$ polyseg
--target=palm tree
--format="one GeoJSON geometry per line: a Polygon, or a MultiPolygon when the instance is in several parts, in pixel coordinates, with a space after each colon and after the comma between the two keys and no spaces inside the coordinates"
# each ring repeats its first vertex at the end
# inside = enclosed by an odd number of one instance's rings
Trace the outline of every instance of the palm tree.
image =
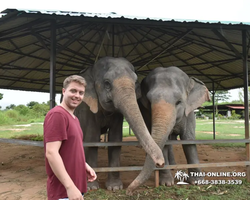
{"type": "Polygon", "coordinates": [[[182,176],[183,177],[183,181],[188,179],[189,175],[188,174],[184,172],[182,176]]]}
{"type": "Polygon", "coordinates": [[[183,173],[182,170],[178,171],[177,171],[174,178],[177,178],[178,180],[181,179],[182,175],[183,177],[183,173]]]}

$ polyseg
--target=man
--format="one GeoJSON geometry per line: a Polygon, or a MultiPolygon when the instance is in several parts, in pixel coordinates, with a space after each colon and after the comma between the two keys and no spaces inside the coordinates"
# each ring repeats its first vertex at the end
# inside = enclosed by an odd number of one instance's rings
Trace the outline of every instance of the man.
{"type": "Polygon", "coordinates": [[[83,194],[87,192],[87,181],[92,182],[97,178],[95,171],[85,162],[85,157],[83,145],[83,135],[78,118],[73,114],[75,109],[82,101],[85,92],[86,82],[84,78],[76,75],[72,75],[65,79],[63,83],[63,87],[62,91],[63,95],[63,99],[60,105],[55,107],[48,112],[45,118],[44,125],[44,142],[46,162],[46,170],[48,178],[47,181],[47,190],[48,200],[57,200],[63,198],[67,198],[70,200],[83,200],[83,194]]]}

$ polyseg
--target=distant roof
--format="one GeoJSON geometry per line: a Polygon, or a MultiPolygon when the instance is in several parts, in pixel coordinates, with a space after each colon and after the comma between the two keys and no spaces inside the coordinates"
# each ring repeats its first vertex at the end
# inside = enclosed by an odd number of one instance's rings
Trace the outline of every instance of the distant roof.
{"type": "MultiPolygon", "coordinates": [[[[245,109],[243,104],[221,104],[216,106],[218,107],[216,108],[221,109],[226,109],[230,108],[233,109],[244,110],[245,109]]],[[[211,106],[204,106],[205,109],[212,109],[213,107],[213,105],[209,105],[211,106]]]]}
{"type": "Polygon", "coordinates": [[[244,110],[245,109],[244,106],[226,106],[233,109],[243,109],[244,110]]]}
{"type": "MultiPolygon", "coordinates": [[[[0,19],[0,88],[9,89],[49,92],[51,28],[51,21],[55,20],[57,46],[56,69],[56,91],[60,93],[63,79],[70,74],[75,74],[94,64],[97,59],[104,56],[125,57],[133,64],[140,80],[144,77],[153,69],[160,66],[166,67],[171,66],[177,66],[189,75],[197,78],[204,82],[211,91],[213,84],[216,90],[230,89],[243,87],[243,74],[242,31],[246,31],[247,41],[249,41],[250,29],[250,23],[207,21],[148,18],[136,16],[124,16],[113,13],[98,13],[59,11],[49,11],[27,10],[7,9],[2,11],[3,15],[0,19]]],[[[248,46],[248,58],[250,53],[248,46]]]]}

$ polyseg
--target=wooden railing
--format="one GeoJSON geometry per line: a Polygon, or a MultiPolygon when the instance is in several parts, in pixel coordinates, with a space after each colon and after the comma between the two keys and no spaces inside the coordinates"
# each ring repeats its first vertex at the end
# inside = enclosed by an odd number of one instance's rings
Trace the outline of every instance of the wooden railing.
{"type": "MultiPolygon", "coordinates": [[[[159,170],[168,169],[174,169],[195,168],[218,167],[241,166],[246,166],[247,168],[246,172],[247,176],[247,181],[249,181],[250,183],[250,160],[245,160],[247,161],[224,162],[216,163],[210,163],[188,164],[167,165],[162,168],[155,168],[155,186],[157,187],[159,184],[159,170]]],[[[229,143],[242,143],[249,144],[250,140],[248,139],[228,139],[226,140],[170,140],[166,142],[166,145],[173,144],[171,145],[194,144],[206,144],[229,143]]],[[[127,141],[123,142],[108,142],[88,143],[84,143],[84,147],[96,147],[119,146],[140,146],[139,142],[137,141],[127,141]]],[[[115,172],[122,171],[138,171],[142,170],[142,166],[129,166],[127,167],[101,167],[95,168],[93,169],[97,172],[112,172],[117,171],[115,172]]],[[[4,139],[0,138],[0,142],[8,143],[12,143],[21,145],[25,145],[38,146],[42,147],[44,146],[42,141],[32,141],[12,139],[4,139]]],[[[249,149],[246,149],[246,155],[249,155],[249,149]]]]}

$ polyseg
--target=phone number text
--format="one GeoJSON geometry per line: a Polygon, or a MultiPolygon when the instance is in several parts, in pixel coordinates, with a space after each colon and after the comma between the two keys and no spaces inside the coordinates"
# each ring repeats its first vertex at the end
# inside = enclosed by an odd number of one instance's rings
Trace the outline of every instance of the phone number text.
{"type": "Polygon", "coordinates": [[[214,185],[218,185],[216,184],[221,185],[219,184],[223,185],[221,184],[230,185],[240,185],[242,184],[242,180],[197,180],[196,179],[195,184],[200,185],[207,185],[209,184],[214,185]]]}

